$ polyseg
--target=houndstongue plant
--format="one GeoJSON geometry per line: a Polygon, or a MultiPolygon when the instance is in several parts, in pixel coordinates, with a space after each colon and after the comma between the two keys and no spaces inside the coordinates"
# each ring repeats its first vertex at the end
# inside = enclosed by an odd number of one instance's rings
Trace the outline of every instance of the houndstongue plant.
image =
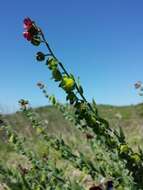
{"type": "MultiPolygon", "coordinates": [[[[140,148],[138,153],[134,152],[131,147],[127,144],[124,133],[120,127],[119,130],[111,128],[106,120],[100,117],[94,99],[92,103],[90,103],[86,100],[82,86],[80,84],[79,80],[75,80],[75,78],[72,74],[68,73],[63,64],[57,59],[45,37],[43,32],[37,24],[29,18],[24,18],[24,29],[23,36],[32,44],[36,46],[43,44],[47,47],[48,52],[44,53],[40,51],[37,52],[36,57],[37,61],[44,62],[51,72],[52,78],[65,93],[68,104],[63,105],[58,102],[55,96],[49,96],[46,86],[42,82],[38,82],[37,85],[42,91],[45,97],[57,108],[61,111],[64,117],[73,123],[75,127],[83,133],[82,138],[86,142],[92,153],[93,154],[87,156],[87,152],[83,153],[80,149],[75,151],[62,137],[56,137],[47,133],[47,129],[41,118],[39,119],[27,100],[21,99],[19,102],[22,112],[26,119],[30,120],[30,125],[33,129],[34,134],[38,138],[38,142],[42,142],[47,150],[40,156],[33,148],[27,147],[28,137],[21,137],[12,126],[5,122],[0,117],[0,123],[1,129],[5,131],[6,139],[8,144],[12,145],[19,156],[23,156],[29,163],[29,167],[27,169],[23,164],[18,164],[16,168],[3,166],[0,162],[0,182],[7,184],[7,189],[16,190],[86,190],[114,190],[139,190],[143,189],[143,152],[140,148]],[[68,165],[59,168],[52,156],[56,153],[61,162],[67,163],[72,167],[74,171],[78,171],[82,177],[88,176],[93,182],[87,186],[79,179],[74,180],[66,173],[65,168],[68,165]]],[[[134,86],[142,91],[142,85],[140,81],[134,86]]]]}
{"type": "MultiPolygon", "coordinates": [[[[24,18],[24,28],[25,30],[23,34],[25,38],[33,44],[33,45],[38,46],[42,43],[47,47],[48,52],[44,53],[40,51],[37,52],[36,57],[37,61],[41,62],[45,61],[45,65],[51,70],[52,77],[58,84],[58,86],[64,90],[66,94],[66,98],[68,102],[72,105],[74,111],[75,121],[75,125],[80,127],[81,130],[85,132],[89,130],[93,132],[94,136],[92,141],[97,140],[101,143],[105,145],[108,151],[118,153],[119,159],[123,161],[126,167],[129,171],[133,177],[135,185],[138,189],[143,187],[143,154],[141,149],[139,147],[139,153],[135,153],[132,149],[127,143],[123,132],[121,129],[118,131],[114,129],[110,128],[110,127],[107,121],[99,116],[95,101],[91,105],[85,98],[83,89],[79,82],[75,80],[75,78],[72,74],[68,73],[64,66],[58,59],[53,52],[40,27],[33,21],[29,18],[24,18]]],[[[43,89],[43,93],[46,93],[43,86],[39,84],[39,88],[43,89]]],[[[54,102],[54,97],[52,101],[54,102]]]]}

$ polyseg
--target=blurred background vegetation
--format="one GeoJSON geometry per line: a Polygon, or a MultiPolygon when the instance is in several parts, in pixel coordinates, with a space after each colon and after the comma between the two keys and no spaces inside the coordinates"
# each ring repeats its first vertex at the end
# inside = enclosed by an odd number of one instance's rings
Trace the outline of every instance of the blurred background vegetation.
{"type": "MultiPolygon", "coordinates": [[[[122,106],[98,105],[99,114],[109,122],[111,127],[116,128],[121,126],[126,135],[127,141],[132,148],[136,151],[139,144],[143,149],[143,104],[137,104],[139,105],[122,106]]],[[[85,135],[73,126],[74,125],[65,119],[60,111],[56,108],[52,106],[47,106],[45,107],[41,107],[34,109],[38,116],[40,120],[42,120],[47,128],[47,132],[51,135],[57,136],[61,136],[74,150],[81,150],[88,153],[89,157],[93,154],[89,147],[85,135]]],[[[14,127],[14,128],[19,134],[28,138],[28,146],[37,151],[41,154],[45,151],[44,143],[39,140],[35,132],[30,125],[28,121],[20,111],[13,114],[3,115],[2,114],[2,118],[14,127]]],[[[5,135],[3,131],[0,131],[0,161],[8,164],[15,163],[15,161],[18,156],[13,150],[12,147],[5,142],[5,135]]],[[[55,154],[55,159],[57,159],[56,156],[55,154]]]]}

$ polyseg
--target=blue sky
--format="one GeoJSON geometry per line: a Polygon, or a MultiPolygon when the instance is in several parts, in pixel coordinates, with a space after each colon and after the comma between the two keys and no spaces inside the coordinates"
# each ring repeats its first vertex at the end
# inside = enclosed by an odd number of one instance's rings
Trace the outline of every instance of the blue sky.
{"type": "Polygon", "coordinates": [[[1,24],[0,47],[0,79],[1,83],[0,104],[1,110],[8,111],[12,111],[18,108],[18,100],[22,98],[30,99],[32,106],[46,105],[47,101],[36,86],[37,81],[42,81],[46,82],[50,94],[55,94],[62,103],[65,99],[65,95],[61,90],[57,88],[57,84],[50,80],[51,75],[44,65],[37,63],[34,56],[36,52],[43,49],[43,47],[36,48],[26,41],[22,36],[23,28],[22,22],[24,17],[28,16],[35,20],[39,26],[43,29],[48,40],[55,52],[57,56],[65,65],[68,71],[72,73],[77,77],[80,76],[81,83],[84,88],[86,97],[90,101],[94,97],[97,103],[119,105],[124,105],[135,104],[143,100],[138,95],[134,88],[134,83],[138,80],[143,80],[143,10],[143,0],[59,0],[46,0],[40,1],[28,0],[22,1],[16,0],[10,1],[6,0],[2,0],[0,6],[0,20],[1,24]]]}

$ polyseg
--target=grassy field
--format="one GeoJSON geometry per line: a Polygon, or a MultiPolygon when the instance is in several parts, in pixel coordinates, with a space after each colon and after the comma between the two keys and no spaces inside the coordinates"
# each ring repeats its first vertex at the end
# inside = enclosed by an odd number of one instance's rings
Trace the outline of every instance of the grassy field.
{"type": "MultiPolygon", "coordinates": [[[[107,105],[98,105],[98,110],[100,115],[107,120],[112,128],[116,128],[121,125],[125,133],[128,142],[130,146],[131,146],[136,150],[139,144],[143,149],[143,104],[137,104],[139,105],[124,106],[120,107],[107,105]]],[[[47,132],[51,135],[62,136],[66,143],[70,145],[70,146],[74,152],[82,152],[86,153],[87,157],[95,161],[95,156],[89,146],[84,134],[74,127],[73,124],[68,121],[63,117],[62,113],[55,108],[51,106],[46,107],[41,107],[34,110],[37,114],[37,115],[44,123],[47,127],[47,132]]],[[[13,126],[16,131],[22,136],[24,136],[28,139],[27,143],[27,147],[32,149],[40,155],[41,155],[48,151],[43,141],[40,140],[33,129],[31,128],[29,123],[20,111],[15,113],[10,115],[4,115],[3,117],[9,124],[13,126]]],[[[28,165],[28,163],[23,157],[16,154],[11,146],[5,143],[5,135],[3,131],[0,131],[0,162],[1,162],[10,166],[15,166],[19,163],[22,163],[22,165],[28,165]]],[[[87,182],[86,176],[83,175],[77,171],[75,171],[69,163],[61,160],[59,154],[53,150],[53,151],[49,152],[50,158],[56,162],[59,167],[64,168],[68,176],[75,177],[80,176],[81,180],[87,182]]],[[[100,148],[97,150],[100,151],[100,148]]]]}
{"type": "MultiPolygon", "coordinates": [[[[109,122],[111,127],[115,128],[119,126],[121,126],[123,129],[126,135],[127,140],[130,145],[136,149],[138,145],[143,146],[143,104],[137,104],[139,105],[122,106],[122,107],[107,105],[98,105],[98,108],[99,114],[109,122]]],[[[38,115],[39,118],[44,122],[47,127],[47,130],[49,134],[60,135],[62,135],[64,139],[65,139],[71,144],[80,144],[76,141],[80,140],[79,137],[82,139],[83,138],[83,134],[81,134],[73,125],[72,127],[73,124],[68,121],[63,117],[62,113],[55,108],[50,106],[46,106],[48,107],[40,107],[36,109],[35,110],[38,115]]],[[[30,126],[29,122],[27,120],[20,111],[15,113],[10,115],[7,115],[3,116],[5,120],[15,128],[21,135],[25,135],[29,137],[29,141],[31,139],[35,139],[36,137],[33,130],[30,126]]],[[[10,149],[9,147],[3,146],[3,142],[4,136],[0,141],[0,150],[1,152],[6,151],[7,148],[10,149]]]]}

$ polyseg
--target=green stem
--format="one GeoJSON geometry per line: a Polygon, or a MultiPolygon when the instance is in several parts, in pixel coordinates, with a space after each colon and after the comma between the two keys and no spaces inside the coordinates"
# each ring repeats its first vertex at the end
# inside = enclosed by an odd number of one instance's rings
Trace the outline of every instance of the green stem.
{"type": "MultiPolygon", "coordinates": [[[[55,55],[49,44],[46,39],[41,29],[41,33],[42,39],[48,49],[49,52],[53,58],[57,60],[60,66],[64,72],[68,77],[70,76],[67,71],[64,67],[63,65],[58,59],[55,55]]],[[[93,108],[90,103],[86,100],[85,96],[81,93],[77,84],[75,80],[75,86],[77,91],[85,102],[86,102],[90,110],[95,114],[96,114],[93,108]]],[[[108,128],[108,130],[116,135],[116,133],[109,127],[109,123],[104,119],[103,119],[98,116],[97,120],[98,119],[97,123],[98,122],[99,123],[103,123],[106,127],[106,131],[108,128]]]]}
{"type": "MultiPolygon", "coordinates": [[[[70,76],[67,71],[64,67],[63,65],[58,59],[55,55],[51,48],[50,47],[50,46],[45,38],[45,37],[42,31],[41,30],[41,34],[43,41],[47,47],[49,51],[49,52],[53,58],[57,60],[60,66],[64,72],[68,77],[70,76]]],[[[90,106],[90,102],[89,104],[88,102],[84,96],[80,91],[76,82],[75,81],[75,85],[78,92],[84,101],[87,102],[87,103],[89,107],[92,111],[93,113],[94,111],[91,105],[90,106]]]]}

